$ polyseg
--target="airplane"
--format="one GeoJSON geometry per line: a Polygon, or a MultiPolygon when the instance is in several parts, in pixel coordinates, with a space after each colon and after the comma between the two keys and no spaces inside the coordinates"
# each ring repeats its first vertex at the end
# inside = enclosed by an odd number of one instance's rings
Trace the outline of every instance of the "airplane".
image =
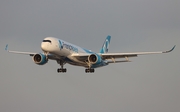
{"type": "Polygon", "coordinates": [[[108,53],[109,46],[111,38],[112,37],[108,35],[105,40],[101,49],[99,53],[92,52],[92,51],[75,45],[60,39],[53,37],[47,37],[42,41],[41,46],[43,53],[24,52],[16,51],[12,51],[8,50],[8,44],[6,45],[5,50],[12,53],[23,54],[32,56],[32,60],[33,60],[35,64],[39,65],[43,65],[47,63],[49,59],[50,60],[55,60],[61,67],[57,69],[57,71],[58,73],[63,72],[61,73],[67,72],[67,69],[63,66],[67,63],[72,65],[85,67],[85,72],[88,73],[93,73],[95,68],[106,66],[112,63],[131,62],[129,59],[131,57],[136,57],[139,55],[155,54],[168,53],[174,50],[175,46],[170,50],[168,51],[148,52],[143,52],[123,53],[108,53]],[[126,60],[114,60],[118,58],[123,58],[126,60]]]}

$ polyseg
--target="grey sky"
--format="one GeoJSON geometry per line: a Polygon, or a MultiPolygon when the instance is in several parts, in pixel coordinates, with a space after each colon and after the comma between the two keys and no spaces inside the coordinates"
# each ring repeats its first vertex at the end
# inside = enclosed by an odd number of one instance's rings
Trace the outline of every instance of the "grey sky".
{"type": "Polygon", "coordinates": [[[66,112],[111,112],[133,112],[176,112],[180,111],[180,77],[179,73],[180,61],[180,52],[179,48],[180,44],[180,1],[176,0],[97,0],[49,0],[15,0],[0,0],[0,46],[1,50],[0,67],[0,112],[50,112],[55,112],[59,111],[66,112]],[[66,74],[59,74],[55,71],[59,66],[55,61],[49,61],[47,65],[41,66],[35,65],[30,57],[25,55],[10,54],[5,52],[4,47],[8,42],[10,50],[15,50],[37,52],[41,52],[40,46],[42,39],[48,36],[53,36],[83,47],[99,52],[104,40],[108,34],[112,36],[109,52],[124,52],[151,51],[168,50],[176,44],[174,52],[168,54],[141,56],[130,59],[134,62],[128,63],[112,64],[106,67],[97,69],[94,74],[84,74],[84,68],[67,65],[64,66],[69,70],[66,74]]]}

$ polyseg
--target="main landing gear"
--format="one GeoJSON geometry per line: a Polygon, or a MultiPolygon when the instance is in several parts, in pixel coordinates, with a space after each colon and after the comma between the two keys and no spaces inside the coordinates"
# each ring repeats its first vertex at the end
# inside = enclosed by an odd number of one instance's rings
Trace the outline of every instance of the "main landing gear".
{"type": "Polygon", "coordinates": [[[88,73],[94,73],[95,70],[91,68],[89,69],[85,69],[85,72],[88,73]]]}
{"type": "Polygon", "coordinates": [[[63,68],[63,65],[66,63],[62,61],[58,61],[59,65],[60,63],[61,68],[58,68],[57,71],[59,73],[61,72],[64,73],[68,70],[65,68],[63,68]]]}
{"type": "Polygon", "coordinates": [[[88,66],[89,67],[85,69],[85,72],[88,73],[94,73],[95,69],[94,71],[94,68],[91,68],[92,64],[92,63],[87,60],[86,63],[88,66]]]}
{"type": "Polygon", "coordinates": [[[63,68],[58,68],[57,70],[58,74],[59,72],[63,72],[63,73],[67,71],[67,69],[65,68],[61,69],[63,68]]]}

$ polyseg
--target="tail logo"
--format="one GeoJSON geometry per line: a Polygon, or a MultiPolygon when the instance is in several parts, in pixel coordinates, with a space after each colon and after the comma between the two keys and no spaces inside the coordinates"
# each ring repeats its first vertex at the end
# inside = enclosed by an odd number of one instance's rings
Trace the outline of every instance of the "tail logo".
{"type": "Polygon", "coordinates": [[[107,36],[102,47],[100,51],[100,53],[107,53],[108,51],[110,42],[111,36],[107,36]]]}
{"type": "Polygon", "coordinates": [[[108,52],[109,44],[109,42],[106,38],[106,41],[104,45],[103,50],[104,52],[108,52]]]}

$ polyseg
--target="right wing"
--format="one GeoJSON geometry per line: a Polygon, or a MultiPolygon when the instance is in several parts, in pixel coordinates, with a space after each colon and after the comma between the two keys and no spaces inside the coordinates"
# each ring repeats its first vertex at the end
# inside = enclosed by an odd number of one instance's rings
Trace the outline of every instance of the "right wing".
{"type": "MultiPolygon", "coordinates": [[[[32,52],[28,52],[14,51],[8,50],[8,43],[5,48],[6,51],[11,53],[20,54],[28,55],[33,56],[36,54],[39,54],[37,53],[32,52]]],[[[50,59],[57,60],[64,59],[64,57],[60,57],[56,55],[52,54],[48,54],[47,57],[50,59]]]]}
{"type": "Polygon", "coordinates": [[[38,53],[29,52],[25,52],[17,51],[9,51],[8,48],[8,43],[5,48],[6,51],[11,53],[22,54],[33,56],[36,54],[38,53]]]}

